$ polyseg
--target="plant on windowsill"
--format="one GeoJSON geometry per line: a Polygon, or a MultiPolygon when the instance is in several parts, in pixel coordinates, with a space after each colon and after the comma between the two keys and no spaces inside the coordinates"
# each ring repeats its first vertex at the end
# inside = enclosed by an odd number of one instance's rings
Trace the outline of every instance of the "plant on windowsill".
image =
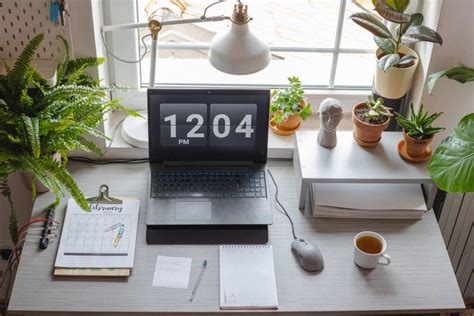
{"type": "Polygon", "coordinates": [[[390,108],[384,106],[382,97],[375,100],[373,96],[369,95],[366,102],[359,103],[352,108],[352,119],[354,126],[354,138],[359,145],[366,147],[373,147],[377,145],[382,137],[382,133],[388,126],[393,115],[390,111],[390,108]]]}
{"type": "Polygon", "coordinates": [[[288,78],[291,87],[275,90],[272,93],[270,108],[270,128],[276,133],[282,135],[291,135],[298,129],[301,123],[301,119],[305,120],[312,114],[311,105],[309,104],[304,96],[304,91],[301,87],[301,82],[297,76],[288,78]]]}
{"type": "MultiPolygon", "coordinates": [[[[460,121],[452,134],[445,138],[436,149],[428,166],[430,175],[439,189],[448,192],[457,192],[461,193],[470,192],[474,192],[474,112],[464,116],[460,121]]],[[[474,81],[474,69],[461,64],[456,64],[445,70],[433,74],[429,76],[428,88],[431,95],[435,84],[439,79],[445,76],[458,82],[463,83],[474,81]]]]}
{"type": "Polygon", "coordinates": [[[10,236],[15,245],[18,240],[18,231],[15,208],[12,201],[7,179],[10,174],[17,172],[31,174],[32,199],[37,193],[35,184],[37,179],[56,195],[55,205],[59,203],[59,199],[67,191],[83,209],[88,210],[89,208],[85,198],[66,168],[67,154],[74,150],[82,150],[100,155],[102,151],[89,137],[108,138],[97,129],[103,120],[106,113],[116,109],[124,110],[131,115],[137,115],[124,108],[116,102],[108,100],[108,93],[113,88],[101,87],[100,83],[84,73],[85,68],[102,64],[103,59],[89,57],[70,60],[67,42],[61,38],[65,45],[65,55],[57,70],[56,86],[49,86],[30,62],[36,50],[44,38],[43,34],[38,34],[29,42],[12,67],[7,67],[6,75],[0,75],[0,190],[2,195],[6,197],[10,205],[10,236]]]}
{"type": "Polygon", "coordinates": [[[423,103],[419,108],[417,112],[414,109],[413,102],[410,106],[410,112],[407,118],[396,112],[396,119],[399,125],[403,128],[404,140],[401,141],[398,146],[398,151],[402,158],[406,159],[412,162],[421,162],[429,160],[432,152],[429,145],[432,141],[435,134],[444,130],[446,128],[438,127],[432,127],[433,122],[440,117],[444,113],[434,113],[430,115],[427,111],[423,111],[423,103]]]}
{"type": "Polygon", "coordinates": [[[404,96],[407,92],[411,85],[414,74],[418,64],[418,57],[415,51],[406,46],[407,45],[419,42],[432,42],[442,45],[443,41],[441,37],[437,32],[430,28],[422,25],[424,19],[422,13],[408,14],[404,13],[409,4],[409,0],[373,0],[376,12],[387,22],[398,24],[395,35],[390,31],[382,19],[371,13],[363,12],[352,14],[350,17],[353,21],[373,34],[375,43],[378,47],[376,54],[377,64],[374,83],[377,94],[385,98],[394,99],[398,99],[404,96]]]}

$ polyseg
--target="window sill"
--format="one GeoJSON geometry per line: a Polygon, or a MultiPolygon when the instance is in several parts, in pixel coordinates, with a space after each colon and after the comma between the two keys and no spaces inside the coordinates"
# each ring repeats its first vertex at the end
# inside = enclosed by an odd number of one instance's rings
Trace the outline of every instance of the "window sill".
{"type": "MultiPolygon", "coordinates": [[[[105,122],[104,127],[105,133],[109,138],[113,139],[112,143],[106,141],[106,146],[108,146],[105,157],[108,159],[135,159],[148,157],[148,150],[131,146],[124,139],[121,134],[120,124],[125,117],[125,114],[121,112],[114,112],[109,115],[109,119],[105,122]]],[[[268,147],[268,158],[281,159],[292,159],[294,146],[294,135],[288,136],[280,136],[269,130],[268,147]]],[[[302,122],[300,130],[315,130],[319,129],[319,119],[317,114],[313,114],[308,120],[302,122]]],[[[338,127],[338,130],[352,130],[352,125],[350,113],[345,112],[341,121],[338,127]]]]}

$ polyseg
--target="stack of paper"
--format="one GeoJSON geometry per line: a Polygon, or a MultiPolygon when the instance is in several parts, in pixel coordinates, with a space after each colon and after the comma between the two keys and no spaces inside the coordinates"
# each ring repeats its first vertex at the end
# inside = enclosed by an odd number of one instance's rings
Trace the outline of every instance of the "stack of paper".
{"type": "Polygon", "coordinates": [[[420,184],[370,184],[358,183],[354,184],[350,183],[317,183],[312,185],[313,190],[312,194],[313,216],[318,217],[341,218],[362,218],[401,219],[420,219],[427,209],[422,189],[420,184]]]}
{"type": "Polygon", "coordinates": [[[134,263],[134,259],[140,201],[136,199],[125,199],[119,204],[91,204],[91,211],[87,212],[81,209],[74,200],[70,199],[68,204],[55,265],[55,275],[80,276],[128,276],[134,263]]]}
{"type": "Polygon", "coordinates": [[[277,309],[278,305],[277,292],[273,256],[273,250],[271,245],[225,245],[219,247],[220,281],[220,305],[221,309],[277,309]]]}

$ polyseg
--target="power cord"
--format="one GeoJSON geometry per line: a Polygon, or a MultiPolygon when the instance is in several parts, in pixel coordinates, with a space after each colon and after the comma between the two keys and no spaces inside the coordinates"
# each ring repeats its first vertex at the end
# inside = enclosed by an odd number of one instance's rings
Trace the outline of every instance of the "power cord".
{"type": "Polygon", "coordinates": [[[294,223],[293,222],[287,211],[278,198],[279,189],[277,184],[274,178],[270,169],[267,169],[268,172],[276,189],[275,192],[275,200],[277,204],[278,204],[283,211],[286,216],[290,222],[292,230],[292,234],[294,239],[298,239],[298,238],[295,233],[294,223]]]}
{"type": "Polygon", "coordinates": [[[102,160],[98,160],[85,157],[69,157],[68,160],[72,161],[88,163],[103,165],[110,164],[137,164],[150,162],[148,158],[128,159],[120,159],[102,160]]]}
{"type": "Polygon", "coordinates": [[[138,60],[136,60],[132,61],[123,59],[117,56],[110,51],[106,43],[104,33],[103,31],[100,32],[101,36],[102,42],[107,53],[108,54],[114,58],[122,62],[131,64],[138,63],[142,61],[146,55],[148,51],[148,48],[144,39],[150,36],[152,35],[150,34],[145,35],[141,38],[141,42],[143,43],[145,49],[143,53],[138,60]]]}

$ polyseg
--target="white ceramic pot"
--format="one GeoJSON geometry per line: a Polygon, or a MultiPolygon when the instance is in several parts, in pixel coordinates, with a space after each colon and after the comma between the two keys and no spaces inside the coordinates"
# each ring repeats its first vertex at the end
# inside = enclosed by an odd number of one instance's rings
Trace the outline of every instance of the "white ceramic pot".
{"type": "MultiPolygon", "coordinates": [[[[415,51],[403,45],[398,51],[402,53],[417,56],[412,66],[405,68],[399,68],[391,67],[385,73],[378,65],[379,57],[376,58],[375,85],[375,89],[376,93],[385,98],[392,99],[397,99],[403,97],[411,87],[413,77],[419,62],[419,57],[415,51]]],[[[376,52],[376,56],[382,56],[382,52],[379,48],[376,52]]]]}

